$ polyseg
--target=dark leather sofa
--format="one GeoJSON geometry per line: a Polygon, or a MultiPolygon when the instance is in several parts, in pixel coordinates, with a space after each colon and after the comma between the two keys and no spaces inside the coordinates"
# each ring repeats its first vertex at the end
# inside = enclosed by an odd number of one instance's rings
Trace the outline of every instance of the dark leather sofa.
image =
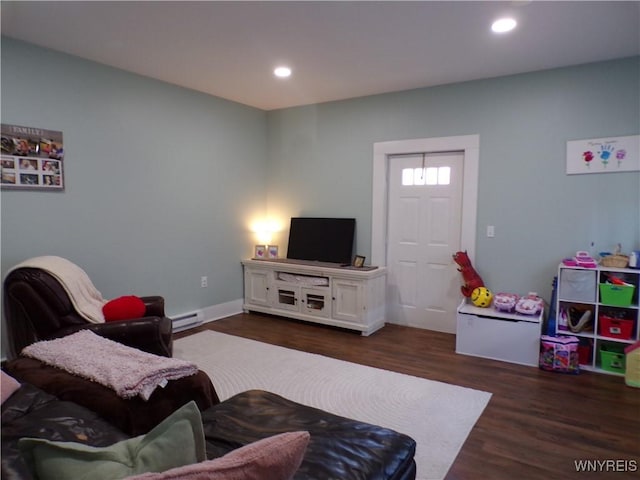
{"type": "Polygon", "coordinates": [[[416,476],[416,465],[414,459],[416,443],[409,436],[381,427],[334,415],[322,410],[299,404],[272,393],[259,390],[250,390],[236,395],[206,410],[202,414],[208,458],[216,458],[236,448],[285,431],[307,431],[312,435],[302,463],[293,480],[413,480],[416,476]]]}
{"type": "MultiPolygon", "coordinates": [[[[230,451],[263,438],[288,431],[306,430],[310,432],[311,438],[301,466],[293,478],[297,480],[412,480],[416,478],[415,441],[408,436],[380,427],[333,415],[327,412],[298,404],[271,393],[254,390],[245,392],[205,409],[202,413],[208,459],[217,458],[230,451]]],[[[91,410],[73,402],[61,400],[30,384],[24,384],[2,404],[2,466],[1,479],[6,480],[28,480],[32,478],[19,453],[17,442],[20,437],[35,437],[53,440],[81,442],[94,446],[107,446],[130,436],[91,410]]]]}
{"type": "Polygon", "coordinates": [[[18,447],[18,440],[23,437],[41,438],[58,441],[82,442],[92,446],[105,447],[130,437],[103,419],[96,413],[72,402],[63,401],[29,384],[24,384],[2,404],[1,413],[1,472],[0,477],[4,480],[29,480],[33,478],[28,468],[22,459],[18,447]]]}
{"type": "Polygon", "coordinates": [[[161,356],[172,357],[172,321],[164,314],[164,299],[160,296],[141,297],[147,309],[143,318],[103,323],[90,323],[78,313],[64,288],[54,276],[39,268],[19,268],[9,273],[4,282],[4,307],[9,351],[8,358],[16,358],[24,347],[35,342],[69,335],[81,329],[89,329],[97,334],[128,346],[161,356]]]}

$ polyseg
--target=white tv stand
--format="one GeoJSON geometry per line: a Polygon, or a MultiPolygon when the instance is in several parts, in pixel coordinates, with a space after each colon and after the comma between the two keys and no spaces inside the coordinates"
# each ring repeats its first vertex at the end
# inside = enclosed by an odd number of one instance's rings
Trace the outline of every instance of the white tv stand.
{"type": "Polygon", "coordinates": [[[367,336],[384,326],[385,316],[386,268],[358,268],[349,266],[341,267],[334,264],[283,259],[267,260],[248,259],[242,262],[244,270],[244,310],[266,313],[360,331],[363,336],[367,336]]]}

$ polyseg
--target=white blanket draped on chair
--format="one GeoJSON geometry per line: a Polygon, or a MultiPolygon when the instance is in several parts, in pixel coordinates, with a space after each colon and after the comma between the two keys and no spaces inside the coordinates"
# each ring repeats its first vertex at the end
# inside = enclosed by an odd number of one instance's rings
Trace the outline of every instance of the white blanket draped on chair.
{"type": "Polygon", "coordinates": [[[86,272],[78,266],[67,259],[57,256],[42,256],[29,259],[13,267],[8,273],[19,268],[38,268],[43,270],[55,277],[61,284],[69,296],[78,313],[89,322],[94,323],[104,323],[105,319],[102,310],[102,308],[107,301],[103,298],[101,293],[94,286],[86,272]]]}

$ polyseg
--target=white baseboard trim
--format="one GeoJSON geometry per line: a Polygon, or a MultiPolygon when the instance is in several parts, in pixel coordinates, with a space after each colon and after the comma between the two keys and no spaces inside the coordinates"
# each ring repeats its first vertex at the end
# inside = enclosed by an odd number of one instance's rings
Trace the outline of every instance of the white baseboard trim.
{"type": "Polygon", "coordinates": [[[242,307],[243,303],[243,298],[203,308],[204,315],[204,319],[203,323],[206,323],[242,313],[243,311],[242,307]]]}

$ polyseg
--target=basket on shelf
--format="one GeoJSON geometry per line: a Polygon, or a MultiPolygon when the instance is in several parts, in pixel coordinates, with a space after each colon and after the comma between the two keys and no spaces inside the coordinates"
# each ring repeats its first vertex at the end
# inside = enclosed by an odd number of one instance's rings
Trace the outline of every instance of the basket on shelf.
{"type": "Polygon", "coordinates": [[[621,345],[604,343],[600,347],[601,368],[606,371],[625,374],[625,358],[624,349],[621,345]]]}
{"type": "Polygon", "coordinates": [[[631,307],[633,295],[635,290],[635,285],[618,285],[607,283],[599,283],[600,299],[603,304],[624,307],[631,307]]]}
{"type": "Polygon", "coordinates": [[[626,255],[618,254],[605,255],[600,261],[600,264],[605,267],[626,268],[630,258],[626,255]]]}

